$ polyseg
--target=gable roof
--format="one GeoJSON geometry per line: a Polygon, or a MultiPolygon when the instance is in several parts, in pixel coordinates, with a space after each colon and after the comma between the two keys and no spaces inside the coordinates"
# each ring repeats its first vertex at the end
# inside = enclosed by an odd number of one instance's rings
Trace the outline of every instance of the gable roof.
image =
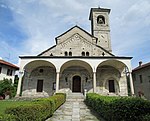
{"type": "Polygon", "coordinates": [[[100,48],[104,51],[113,56],[115,56],[115,55],[111,53],[102,47],[98,45],[95,45],[100,48]]]}
{"type": "Polygon", "coordinates": [[[77,27],[79,29],[87,34],[91,37],[95,38],[96,40],[98,39],[83,29],[76,25],[74,26],[65,32],[55,38],[56,42],[56,45],[58,43],[57,40],[58,38],[64,35],[70,31],[77,27]]]}
{"type": "MultiPolygon", "coordinates": [[[[96,39],[97,42],[98,38],[95,37],[83,29],[76,25],[75,26],[71,28],[62,34],[60,35],[55,38],[56,42],[56,45],[58,43],[57,40],[58,38],[64,35],[69,32],[75,28],[77,28],[84,32],[91,37],[96,39]]],[[[100,48],[104,51],[112,56],[116,56],[115,55],[111,53],[102,47],[93,43],[92,43],[89,41],[92,45],[94,45],[99,48],[100,48]]],[[[51,47],[37,55],[38,56],[40,56],[46,52],[54,48],[55,47],[57,46],[55,45],[51,47]]]]}
{"type": "Polygon", "coordinates": [[[133,69],[132,71],[138,71],[139,70],[147,67],[150,66],[150,62],[145,64],[144,64],[133,69]]]}
{"type": "Polygon", "coordinates": [[[37,56],[41,56],[41,55],[55,47],[57,46],[55,45],[49,48],[37,55],[37,56]]]}
{"type": "Polygon", "coordinates": [[[0,64],[10,66],[8,67],[16,68],[14,69],[19,70],[19,66],[18,68],[17,66],[13,64],[0,59],[0,64]]]}

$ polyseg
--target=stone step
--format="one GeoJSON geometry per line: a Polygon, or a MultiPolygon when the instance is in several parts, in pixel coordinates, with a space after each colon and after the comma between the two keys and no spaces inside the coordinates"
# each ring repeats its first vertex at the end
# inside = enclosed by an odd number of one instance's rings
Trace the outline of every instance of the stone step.
{"type": "Polygon", "coordinates": [[[83,99],[66,99],[66,101],[71,102],[83,102],[85,100],[83,99]]]}
{"type": "Polygon", "coordinates": [[[83,94],[81,93],[71,93],[67,95],[66,101],[71,102],[83,102],[85,98],[83,94]]]}
{"type": "Polygon", "coordinates": [[[84,95],[81,93],[72,93],[67,95],[67,99],[84,99],[84,95]]]}

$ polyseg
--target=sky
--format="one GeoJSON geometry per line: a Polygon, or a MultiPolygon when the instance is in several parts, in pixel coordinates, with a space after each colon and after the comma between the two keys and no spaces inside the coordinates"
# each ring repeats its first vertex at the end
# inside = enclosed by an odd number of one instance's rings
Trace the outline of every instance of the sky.
{"type": "Polygon", "coordinates": [[[48,48],[56,44],[55,42],[55,38],[77,24],[79,26],[91,34],[89,16],[90,8],[95,7],[107,8],[111,9],[110,18],[111,39],[112,47],[112,53],[118,56],[126,56],[133,57],[132,61],[132,67],[134,68],[138,66],[138,62],[141,61],[144,63],[150,62],[150,0],[88,0],[0,0],[0,58],[15,64],[18,64],[19,56],[22,55],[37,55],[48,48]]]}

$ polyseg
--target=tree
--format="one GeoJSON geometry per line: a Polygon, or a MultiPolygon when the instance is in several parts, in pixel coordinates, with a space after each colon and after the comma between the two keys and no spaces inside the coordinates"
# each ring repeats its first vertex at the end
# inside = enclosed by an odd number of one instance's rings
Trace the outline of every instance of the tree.
{"type": "Polygon", "coordinates": [[[9,95],[11,99],[13,97],[17,94],[16,93],[17,88],[18,80],[15,80],[15,81],[14,85],[13,85],[11,80],[5,79],[4,79],[0,81],[0,94],[5,100],[5,96],[8,95],[9,95]]]}

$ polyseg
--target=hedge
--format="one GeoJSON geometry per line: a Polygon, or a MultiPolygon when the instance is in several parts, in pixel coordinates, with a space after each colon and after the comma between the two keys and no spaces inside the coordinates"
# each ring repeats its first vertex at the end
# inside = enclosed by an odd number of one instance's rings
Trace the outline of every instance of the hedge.
{"type": "Polygon", "coordinates": [[[53,115],[54,111],[65,102],[66,98],[66,95],[61,93],[62,94],[58,93],[60,94],[57,94],[48,98],[45,98],[37,99],[33,101],[29,104],[13,107],[7,108],[5,112],[7,114],[13,115],[14,116],[16,121],[43,121],[49,117],[53,115]]]}
{"type": "Polygon", "coordinates": [[[0,114],[0,121],[16,121],[16,119],[14,115],[7,114],[3,115],[5,114],[0,114]]]}
{"type": "Polygon", "coordinates": [[[130,97],[119,97],[101,96],[100,95],[93,93],[88,93],[86,97],[86,104],[92,108],[97,112],[105,119],[108,121],[150,121],[150,101],[141,99],[140,98],[130,97]]]}

